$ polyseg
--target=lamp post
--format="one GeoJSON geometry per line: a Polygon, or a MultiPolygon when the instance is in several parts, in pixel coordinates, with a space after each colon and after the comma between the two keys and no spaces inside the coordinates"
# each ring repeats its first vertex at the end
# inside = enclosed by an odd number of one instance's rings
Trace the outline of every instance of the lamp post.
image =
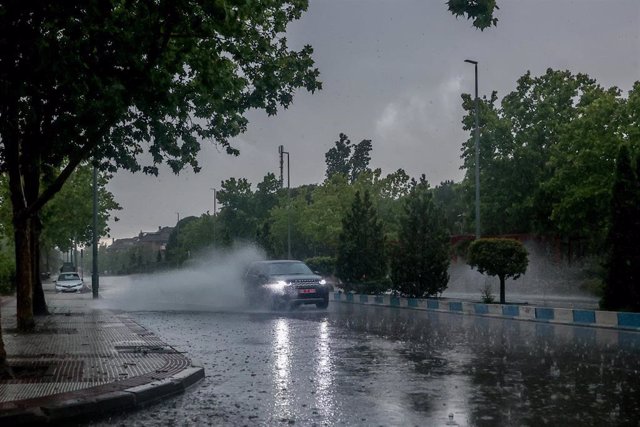
{"type": "Polygon", "coordinates": [[[216,236],[215,235],[215,226],[217,211],[217,198],[216,196],[217,192],[216,188],[210,188],[213,192],[213,215],[212,230],[212,234],[213,244],[215,245],[216,236]]]}
{"type": "Polygon", "coordinates": [[[285,151],[283,145],[280,145],[278,148],[280,156],[280,176],[281,188],[283,185],[283,155],[287,155],[287,196],[288,200],[287,213],[287,258],[291,260],[291,230],[290,195],[290,153],[285,151]]]}
{"type": "Polygon", "coordinates": [[[474,138],[475,140],[475,220],[476,218],[475,231],[476,239],[480,238],[481,232],[480,207],[480,189],[479,166],[479,116],[478,105],[479,101],[478,96],[478,61],[467,59],[463,62],[473,64],[475,69],[475,96],[474,100],[475,120],[474,138]]]}
{"type": "Polygon", "coordinates": [[[97,177],[97,169],[94,165],[93,172],[93,224],[92,265],[92,295],[95,300],[99,297],[99,284],[98,261],[98,200],[97,177]]]}
{"type": "Polygon", "coordinates": [[[217,192],[216,188],[210,188],[211,191],[212,189],[213,195],[213,216],[216,216],[217,210],[217,200],[216,196],[217,192]]]}

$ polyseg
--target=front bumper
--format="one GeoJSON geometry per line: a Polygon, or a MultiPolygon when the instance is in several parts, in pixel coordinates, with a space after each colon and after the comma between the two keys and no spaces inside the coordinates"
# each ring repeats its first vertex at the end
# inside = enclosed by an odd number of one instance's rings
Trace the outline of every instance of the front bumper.
{"type": "Polygon", "coordinates": [[[80,285],[68,286],[60,286],[56,285],[55,289],[59,292],[80,292],[83,290],[84,286],[83,284],[78,284],[80,285]]]}
{"type": "Polygon", "coordinates": [[[283,292],[274,294],[274,297],[278,298],[287,303],[302,304],[311,304],[320,303],[328,299],[328,289],[323,287],[311,288],[295,288],[291,287],[284,290],[283,292]]]}

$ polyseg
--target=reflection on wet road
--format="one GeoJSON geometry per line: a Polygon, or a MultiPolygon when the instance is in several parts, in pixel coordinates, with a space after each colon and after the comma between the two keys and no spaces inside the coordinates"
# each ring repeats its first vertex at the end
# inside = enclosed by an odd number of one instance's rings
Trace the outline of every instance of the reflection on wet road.
{"type": "Polygon", "coordinates": [[[307,309],[286,313],[254,312],[139,312],[134,314],[137,320],[204,365],[207,377],[201,384],[183,395],[138,412],[115,417],[102,424],[151,425],[426,425],[440,426],[635,425],[640,417],[640,333],[584,328],[450,314],[342,304],[335,303],[326,311],[307,309]]]}

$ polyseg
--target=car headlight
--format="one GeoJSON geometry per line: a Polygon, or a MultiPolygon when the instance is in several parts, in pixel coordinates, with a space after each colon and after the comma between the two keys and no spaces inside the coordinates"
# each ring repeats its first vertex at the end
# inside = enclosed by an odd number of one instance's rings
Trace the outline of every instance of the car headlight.
{"type": "Polygon", "coordinates": [[[265,285],[265,287],[273,292],[279,293],[283,293],[285,288],[288,284],[284,281],[278,281],[278,282],[265,285]]]}
{"type": "Polygon", "coordinates": [[[325,279],[321,279],[319,282],[320,285],[326,285],[327,283],[325,279]]]}

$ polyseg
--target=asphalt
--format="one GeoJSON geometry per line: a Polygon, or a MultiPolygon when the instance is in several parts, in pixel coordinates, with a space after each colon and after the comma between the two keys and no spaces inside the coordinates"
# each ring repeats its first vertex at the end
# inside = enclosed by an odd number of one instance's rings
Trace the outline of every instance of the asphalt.
{"type": "Polygon", "coordinates": [[[18,333],[16,326],[16,305],[14,297],[2,297],[0,305],[2,320],[2,333],[9,364],[15,378],[0,380],[0,426],[49,425],[60,425],[139,408],[182,392],[204,378],[204,368],[136,322],[124,312],[101,309],[90,293],[58,294],[45,290],[50,314],[36,317],[36,327],[32,333],[18,333]]]}

